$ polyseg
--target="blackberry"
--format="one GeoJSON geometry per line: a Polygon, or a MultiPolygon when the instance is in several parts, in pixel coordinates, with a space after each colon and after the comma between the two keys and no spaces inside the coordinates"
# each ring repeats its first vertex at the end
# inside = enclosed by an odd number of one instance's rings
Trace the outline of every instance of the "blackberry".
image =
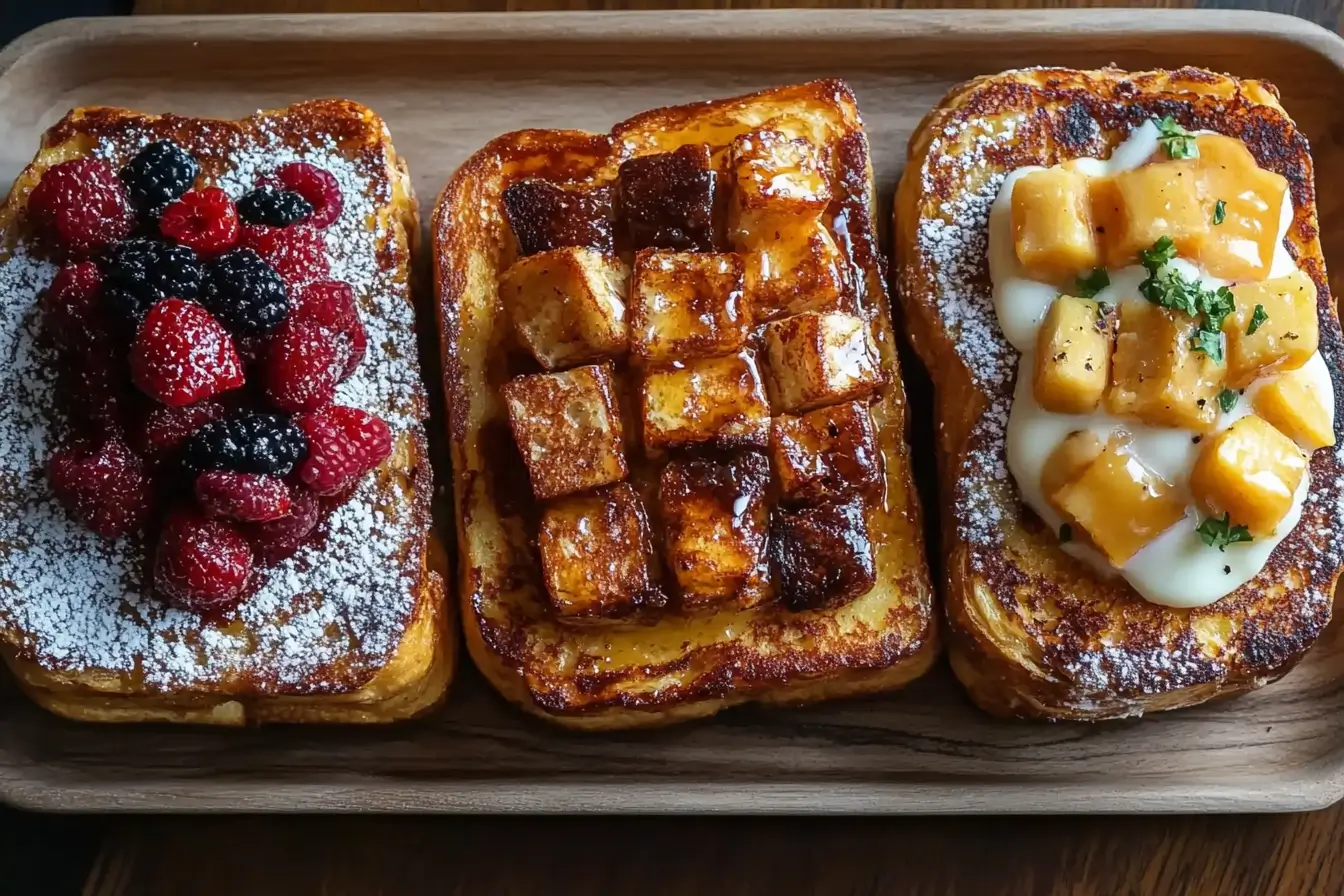
{"type": "Polygon", "coordinates": [[[167,205],[180,197],[191,188],[200,172],[199,162],[174,142],[165,140],[151,143],[139,152],[120,172],[120,177],[129,190],[132,200],[142,217],[157,218],[167,205]]]}
{"type": "Polygon", "coordinates": [[[137,326],[152,305],[168,297],[175,297],[190,301],[198,299],[201,291],[202,269],[196,253],[190,247],[142,237],[119,243],[113,251],[105,278],[104,300],[115,314],[126,322],[137,326]]]}
{"type": "Polygon", "coordinates": [[[290,304],[284,283],[277,271],[251,249],[240,248],[228,251],[207,265],[202,301],[213,314],[235,332],[254,334],[269,332],[285,320],[289,312],[290,304]]]}
{"type": "Polygon", "coordinates": [[[312,204],[298,193],[269,186],[261,186],[240,197],[237,203],[237,210],[240,217],[245,223],[281,227],[308,220],[315,213],[312,204]]]}
{"type": "Polygon", "coordinates": [[[273,414],[245,413],[240,415],[207,423],[195,431],[183,445],[182,465],[186,473],[193,478],[205,470],[224,470],[282,477],[287,476],[308,455],[308,441],[303,431],[287,416],[273,414]]]}

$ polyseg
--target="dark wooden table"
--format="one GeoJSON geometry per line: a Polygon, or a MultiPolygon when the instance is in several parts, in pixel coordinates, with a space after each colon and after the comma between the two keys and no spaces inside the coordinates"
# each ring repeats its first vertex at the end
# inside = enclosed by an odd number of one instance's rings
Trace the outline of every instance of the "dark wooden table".
{"type": "MultiPolygon", "coordinates": [[[[126,818],[31,822],[37,834],[10,843],[17,857],[35,836],[54,837],[78,854],[80,842],[101,834],[103,843],[83,891],[89,896],[123,894],[336,896],[449,893],[529,894],[546,892],[623,894],[782,893],[1041,893],[1344,894],[1344,808],[1343,804],[1325,811],[1295,816],[855,819],[709,818],[126,818]]],[[[1054,6],[1141,5],[1259,8],[1291,13],[1339,29],[1344,0],[1163,0],[1153,3],[1056,2],[1052,0],[952,3],[935,0],[825,0],[776,4],[766,0],[581,0],[138,0],[137,13],[663,8],[795,6],[1054,6]]],[[[31,892],[56,893],[47,877],[31,892]]]]}

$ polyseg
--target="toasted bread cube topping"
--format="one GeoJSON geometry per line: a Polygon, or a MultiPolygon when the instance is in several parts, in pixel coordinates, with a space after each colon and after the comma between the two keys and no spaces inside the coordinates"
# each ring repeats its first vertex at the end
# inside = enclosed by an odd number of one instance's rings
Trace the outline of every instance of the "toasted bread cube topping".
{"type": "Polygon", "coordinates": [[[860,402],[849,402],[814,410],[800,416],[776,416],[772,424],[770,446],[773,465],[783,499],[787,501],[817,502],[873,493],[880,490],[882,473],[880,453],[875,430],[868,407],[860,402]]]}
{"type": "Polygon", "coordinates": [[[1046,281],[1053,281],[1097,265],[1100,259],[1092,218],[1088,179],[1080,173],[1058,167],[1026,173],[1013,184],[1011,202],[1012,230],[1016,255],[1029,277],[1046,281]]]}
{"type": "Polygon", "coordinates": [[[881,386],[884,380],[877,350],[866,321],[854,315],[838,312],[827,313],[808,312],[768,324],[764,333],[774,393],[782,409],[789,413],[803,413],[816,407],[866,396],[881,386]]]}
{"type": "Polygon", "coordinates": [[[604,255],[614,254],[612,189],[604,186],[561,185],[538,179],[528,179],[513,183],[504,190],[502,196],[505,214],[517,241],[519,258],[568,246],[590,248],[604,255]]]}
{"type": "Polygon", "coordinates": [[[538,539],[543,577],[552,606],[561,617],[622,617],[642,608],[663,606],[667,601],[656,580],[657,567],[650,528],[642,501],[630,484],[622,483],[592,493],[565,498],[549,505],[543,510],[538,539]]]}
{"type": "Polygon", "coordinates": [[[1331,407],[1326,403],[1334,398],[1328,391],[1324,395],[1315,381],[1302,370],[1294,370],[1279,375],[1255,393],[1253,406],[1257,414],[1305,450],[1310,451],[1335,445],[1336,441],[1333,429],[1331,407]]]}
{"type": "Polygon", "coordinates": [[[745,269],[745,296],[756,321],[762,322],[801,312],[853,309],[853,293],[849,264],[831,234],[820,220],[812,220],[769,231],[769,238],[751,247],[744,247],[745,269]]]}
{"type": "Polygon", "coordinates": [[[764,129],[736,137],[731,146],[730,156],[735,178],[731,228],[735,242],[750,245],[770,241],[774,230],[817,218],[826,208],[831,198],[831,190],[816,147],[804,138],[791,139],[779,131],[764,129]]]}
{"type": "Polygon", "coordinates": [[[712,168],[709,147],[704,144],[688,144],[672,152],[647,155],[625,161],[619,168],[620,203],[633,249],[660,248],[681,251],[714,251],[713,211],[716,176],[712,168]]]}
{"type": "Polygon", "coordinates": [[[628,270],[619,259],[588,248],[566,247],[526,257],[512,264],[501,277],[498,290],[520,340],[547,370],[624,354],[628,344],[625,297],[628,270]]]}
{"type": "Polygon", "coordinates": [[[1088,430],[1073,432],[1057,446],[1048,458],[1041,476],[1041,487],[1047,501],[1062,515],[1069,515],[1055,500],[1055,495],[1066,486],[1076,481],[1083,473],[1101,454],[1105,446],[1099,437],[1088,430]]]}
{"type": "Polygon", "coordinates": [[[1307,459],[1294,442],[1262,418],[1253,415],[1242,418],[1204,443],[1191,475],[1191,488],[1200,504],[1213,515],[1229,514],[1231,524],[1245,526],[1254,537],[1273,536],[1279,523],[1289,511],[1307,466],[1307,459]]]}
{"type": "Polygon", "coordinates": [[[614,388],[614,373],[610,363],[576,368],[570,371],[519,376],[501,388],[513,434],[526,464],[535,496],[543,501],[623,480],[628,472],[624,451],[623,429],[614,388]]]}
{"type": "Polygon", "coordinates": [[[1186,428],[1206,433],[1215,424],[1218,407],[1216,399],[1223,386],[1225,368],[1208,355],[1192,347],[1191,342],[1196,330],[1195,322],[1186,315],[1164,309],[1145,300],[1133,299],[1121,302],[1119,310],[1119,331],[1112,361],[1111,386],[1105,402],[1111,414],[1131,416],[1151,425],[1186,428]]]}
{"type": "Polygon", "coordinates": [[[1053,493],[1049,498],[1065,515],[1082,528],[1113,565],[1122,566],[1146,544],[1186,516],[1186,503],[1177,490],[1129,452],[1126,437],[1118,434],[1112,437],[1094,461],[1086,466],[1076,478],[1053,493]]]}
{"type": "Polygon", "coordinates": [[[1038,403],[1046,410],[1059,413],[1082,414],[1095,411],[1109,383],[1113,339],[1110,326],[1096,301],[1062,294],[1051,306],[1039,330],[1033,389],[1038,403]]]}
{"type": "Polygon", "coordinates": [[[1199,253],[1208,238],[1211,224],[1210,214],[1201,200],[1195,160],[1158,161],[1108,178],[1096,178],[1092,186],[1093,209],[1098,225],[1103,231],[1107,267],[1121,267],[1135,263],[1139,250],[1148,248],[1162,237],[1171,237],[1181,256],[1193,256],[1199,253]]]}
{"type": "Polygon", "coordinates": [[[875,583],[875,558],[863,504],[857,498],[848,501],[793,508],[778,507],[772,512],[769,551],[779,593],[786,606],[794,610],[818,609],[835,607],[870,591],[875,583]]]}
{"type": "Polygon", "coordinates": [[[1311,278],[1301,271],[1295,271],[1288,276],[1232,287],[1236,310],[1225,319],[1224,326],[1227,342],[1228,382],[1234,388],[1243,388],[1256,378],[1275,370],[1299,369],[1317,350],[1319,341],[1316,286],[1311,278]]]}
{"type": "Polygon", "coordinates": [[[1266,278],[1271,268],[1280,226],[1280,217],[1288,186],[1286,179],[1279,174],[1259,168],[1254,158],[1241,141],[1231,137],[1209,134],[1198,137],[1199,156],[1195,161],[1205,208],[1210,220],[1217,220],[1216,203],[1222,202],[1222,220],[1210,228],[1209,236],[1199,253],[1198,264],[1211,275],[1222,279],[1241,282],[1266,278]]]}
{"type": "Polygon", "coordinates": [[[689,361],[670,367],[651,370],[644,375],[641,391],[641,408],[645,448],[652,453],[676,446],[709,443],[723,447],[742,446],[765,447],[768,441],[770,412],[763,382],[754,352],[746,350],[730,355],[689,361]]]}
{"type": "Polygon", "coordinates": [[[751,321],[743,300],[743,263],[740,255],[730,254],[683,253],[643,249],[635,257],[631,298],[631,353],[644,362],[662,363],[725,354],[741,348],[748,337],[751,321]]]}
{"type": "Polygon", "coordinates": [[[701,458],[672,460],[662,471],[658,497],[665,528],[666,561],[679,583],[683,607],[692,609],[717,605],[732,600],[740,607],[754,606],[770,596],[765,549],[768,531],[766,488],[769,478],[769,464],[761,454],[746,451],[725,462],[701,458]]]}

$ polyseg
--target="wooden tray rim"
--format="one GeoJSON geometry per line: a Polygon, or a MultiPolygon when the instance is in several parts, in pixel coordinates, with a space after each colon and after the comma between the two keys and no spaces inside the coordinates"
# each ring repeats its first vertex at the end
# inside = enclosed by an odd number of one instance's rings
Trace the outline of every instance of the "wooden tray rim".
{"type": "MultiPolygon", "coordinates": [[[[1324,808],[1344,798],[1344,746],[1290,775],[1251,777],[1235,783],[1176,784],[1138,780],[1121,786],[1096,780],[951,783],[924,781],[738,783],[728,780],[685,782],[606,775],[551,781],[421,781],[388,784],[363,777],[322,782],[159,779],[141,772],[117,782],[72,774],[50,778],[40,766],[17,764],[0,752],[0,802],[35,811],[163,812],[252,811],[278,812],[643,813],[936,814],[1087,814],[1304,811],[1324,808]]],[[[367,40],[372,33],[413,43],[618,40],[774,39],[799,37],[836,41],[916,37],[949,43],[970,37],[982,42],[1004,42],[1052,31],[1113,38],[1134,30],[1134,9],[1049,10],[943,10],[850,10],[842,17],[829,10],[734,10],[654,11],[253,15],[73,18],[42,25],[0,49],[0,86],[11,68],[30,55],[68,43],[89,44],[126,38],[156,40],[189,39],[206,32],[211,40],[367,40]]],[[[1320,55],[1344,73],[1344,39],[1311,22],[1283,14],[1259,11],[1144,9],[1143,35],[1219,34],[1276,39],[1320,55]]]]}

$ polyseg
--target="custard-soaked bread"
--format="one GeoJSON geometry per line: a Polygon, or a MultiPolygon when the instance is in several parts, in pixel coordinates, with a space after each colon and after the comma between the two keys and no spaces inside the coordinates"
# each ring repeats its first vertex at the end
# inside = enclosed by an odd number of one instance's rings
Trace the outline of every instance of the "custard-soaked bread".
{"type": "Polygon", "coordinates": [[[1343,347],[1322,262],[1309,148],[1269,85],[1189,68],[1141,73],[1032,69],[976,79],[951,91],[914,133],[895,205],[897,282],[915,347],[935,382],[951,664],[978,704],[995,714],[1102,720],[1185,706],[1259,687],[1290,670],[1326,626],[1340,565],[1341,463],[1331,446],[1343,347]],[[1291,290],[1278,277],[1295,266],[1312,289],[1291,290]],[[1042,467],[1038,482],[1019,482],[1011,470],[1042,467]],[[1292,215],[1278,219],[1286,184],[1292,215]],[[1241,394],[1237,389],[1263,373],[1272,375],[1241,394]],[[1297,489],[1309,465],[1310,496],[1297,489]],[[1278,420],[1282,433],[1250,412],[1278,420]]]}
{"type": "Polygon", "coordinates": [[[77,109],[47,132],[35,160],[19,177],[0,211],[0,288],[5,362],[0,368],[7,400],[0,412],[4,449],[3,532],[5,586],[0,593],[0,627],[4,657],[26,690],[45,707],[74,719],[107,721],[177,721],[224,724],[255,722],[384,722],[424,713],[441,702],[453,671],[452,615],[445,606],[442,552],[429,532],[432,477],[422,425],[427,410],[419,371],[409,279],[411,245],[417,233],[417,210],[407,173],[380,118],[352,101],[329,100],[302,103],[235,122],[148,115],[110,107],[77,109]],[[208,617],[167,604],[148,585],[148,547],[136,536],[106,542],[70,519],[54,500],[42,466],[68,423],[56,409],[56,365],[42,333],[35,302],[56,268],[38,256],[24,212],[30,193],[51,165],[91,155],[121,167],[151,141],[172,140],[200,163],[200,185],[219,185],[236,200],[279,165],[302,159],[332,173],[345,201],[340,216],[322,231],[333,277],[352,285],[368,337],[367,354],[353,374],[337,388],[336,401],[382,417],[392,432],[392,457],[360,481],[352,497],[327,515],[317,537],[288,559],[258,571],[258,589],[235,608],[208,617]]]}
{"type": "Polygon", "coordinates": [[[476,661],[499,691],[529,711],[571,728],[605,729],[660,724],[707,715],[743,701],[793,703],[892,689],[923,673],[936,653],[936,625],[905,441],[905,406],[873,224],[874,194],[868,150],[853,97],[843,83],[825,81],[732,99],[648,112],[600,135],[569,131],[524,131],[497,138],[463,165],[439,199],[432,228],[450,411],[467,643],[476,661]],[[575,386],[542,393],[543,376],[575,386]]]}

